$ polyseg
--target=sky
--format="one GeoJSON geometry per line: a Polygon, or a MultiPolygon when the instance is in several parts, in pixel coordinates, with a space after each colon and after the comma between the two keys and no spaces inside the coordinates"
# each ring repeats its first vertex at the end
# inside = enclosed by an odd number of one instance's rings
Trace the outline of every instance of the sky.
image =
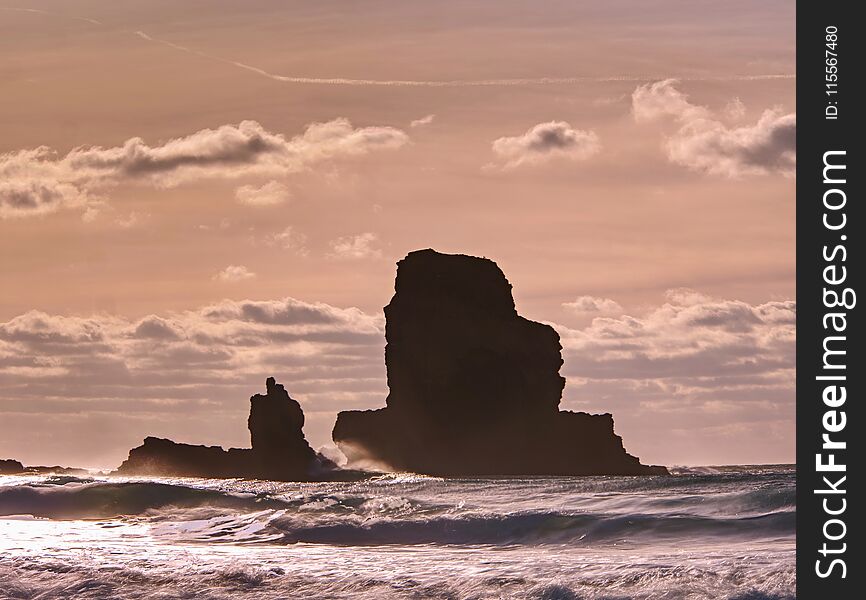
{"type": "Polygon", "coordinates": [[[0,10],[0,455],[30,463],[114,468],[148,434],[190,443],[246,447],[248,400],[274,375],[302,405],[312,446],[326,446],[337,411],[385,406],[384,307],[393,293],[395,262],[414,249],[427,248],[494,258],[511,282],[520,314],[553,325],[562,337],[566,385],[561,409],[612,413],[629,452],[652,464],[683,465],[794,462],[794,65],[794,6],[790,1],[442,1],[143,2],[4,0],[0,10]]]}

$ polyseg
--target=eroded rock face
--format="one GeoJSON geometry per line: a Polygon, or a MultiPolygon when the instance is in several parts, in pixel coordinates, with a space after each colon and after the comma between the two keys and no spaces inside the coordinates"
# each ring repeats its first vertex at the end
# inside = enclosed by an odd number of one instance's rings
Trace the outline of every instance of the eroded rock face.
{"type": "Polygon", "coordinates": [[[318,480],[325,477],[337,467],[332,461],[316,453],[308,444],[303,434],[304,416],[300,404],[289,396],[283,385],[279,384],[271,377],[266,380],[267,393],[252,395],[248,426],[250,430],[252,449],[225,449],[218,446],[180,444],[167,439],[152,437],[145,438],[144,444],[131,450],[128,458],[117,470],[118,474],[192,476],[218,478],[237,477],[292,481],[318,480]]]}
{"type": "Polygon", "coordinates": [[[516,313],[510,284],[498,266],[489,259],[424,250],[413,252],[398,263],[394,297],[385,309],[387,342],[385,354],[390,392],[384,410],[340,412],[332,436],[351,462],[376,461],[396,469],[439,475],[532,475],[649,474],[666,472],[664,468],[642,466],[638,459],[626,453],[621,438],[614,433],[612,416],[558,411],[565,380],[558,372],[562,364],[560,338],[552,327],[525,319],[516,313]]]}

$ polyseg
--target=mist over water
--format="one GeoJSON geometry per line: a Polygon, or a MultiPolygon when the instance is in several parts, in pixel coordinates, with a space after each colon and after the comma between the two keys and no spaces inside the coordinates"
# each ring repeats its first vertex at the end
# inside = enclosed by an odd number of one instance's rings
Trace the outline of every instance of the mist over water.
{"type": "Polygon", "coordinates": [[[383,598],[682,599],[717,598],[738,600],[794,598],[795,475],[792,466],[677,469],[673,477],[598,477],[481,479],[444,479],[397,474],[356,482],[298,484],[263,481],[150,478],[0,477],[0,598],[383,598]]]}

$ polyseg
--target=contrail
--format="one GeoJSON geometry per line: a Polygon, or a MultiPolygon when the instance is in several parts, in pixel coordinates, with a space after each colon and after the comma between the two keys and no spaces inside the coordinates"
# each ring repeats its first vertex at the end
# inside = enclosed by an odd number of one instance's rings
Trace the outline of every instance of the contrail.
{"type": "MultiPolygon", "coordinates": [[[[416,87],[472,87],[538,85],[564,85],[594,82],[629,82],[640,83],[668,79],[670,76],[643,76],[627,75],[595,77],[553,77],[531,78],[508,78],[465,80],[397,80],[299,77],[276,74],[255,66],[209,54],[154,37],[142,31],[136,31],[135,34],[144,40],[165,45],[174,49],[234,66],[273,80],[288,83],[351,86],[416,87]]],[[[759,74],[751,75],[685,77],[675,77],[681,81],[741,81],[787,79],[795,79],[795,74],[759,74]]]]}
{"type": "MultiPolygon", "coordinates": [[[[238,67],[278,81],[290,83],[356,86],[430,87],[474,87],[497,86],[546,85],[563,85],[593,82],[645,82],[663,80],[668,77],[652,76],[634,76],[630,75],[595,77],[568,77],[516,78],[465,80],[392,80],[296,77],[274,74],[257,67],[234,61],[219,59],[238,67]]],[[[730,76],[710,77],[676,77],[682,81],[707,81],[711,80],[724,81],[783,79],[794,79],[793,75],[780,74],[778,75],[730,76]]]]}
{"type": "MultiPolygon", "coordinates": [[[[591,76],[523,78],[503,78],[464,80],[424,80],[325,78],[290,76],[272,73],[262,68],[214,55],[152,36],[143,31],[129,32],[146,41],[166,46],[175,50],[187,53],[242,69],[273,80],[285,83],[345,86],[414,87],[476,87],[546,85],[569,85],[585,83],[596,83],[617,82],[640,83],[670,79],[671,75],[642,75],[591,76]]],[[[680,76],[675,78],[681,81],[737,81],[788,80],[796,78],[794,74],[758,74],[753,75],[703,76],[680,76]]],[[[26,12],[58,16],[66,16],[39,9],[0,7],[0,10],[26,12]]],[[[100,21],[86,17],[71,16],[66,17],[102,26],[100,21]]]]}
{"type": "Polygon", "coordinates": [[[75,16],[59,15],[61,14],[40,9],[9,7],[0,7],[0,10],[12,12],[22,12],[46,15],[82,21],[97,25],[103,25],[103,23],[97,20],[87,17],[75,16]]]}

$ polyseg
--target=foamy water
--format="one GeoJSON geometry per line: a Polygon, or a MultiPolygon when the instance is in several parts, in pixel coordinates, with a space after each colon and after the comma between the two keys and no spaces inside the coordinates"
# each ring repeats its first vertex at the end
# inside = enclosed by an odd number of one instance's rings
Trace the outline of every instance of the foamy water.
{"type": "Polygon", "coordinates": [[[686,599],[772,600],[794,598],[794,470],[788,467],[681,470],[672,477],[611,477],[447,480],[409,475],[388,475],[361,482],[296,484],[255,481],[148,478],[0,477],[0,598],[369,598],[686,599]]]}

